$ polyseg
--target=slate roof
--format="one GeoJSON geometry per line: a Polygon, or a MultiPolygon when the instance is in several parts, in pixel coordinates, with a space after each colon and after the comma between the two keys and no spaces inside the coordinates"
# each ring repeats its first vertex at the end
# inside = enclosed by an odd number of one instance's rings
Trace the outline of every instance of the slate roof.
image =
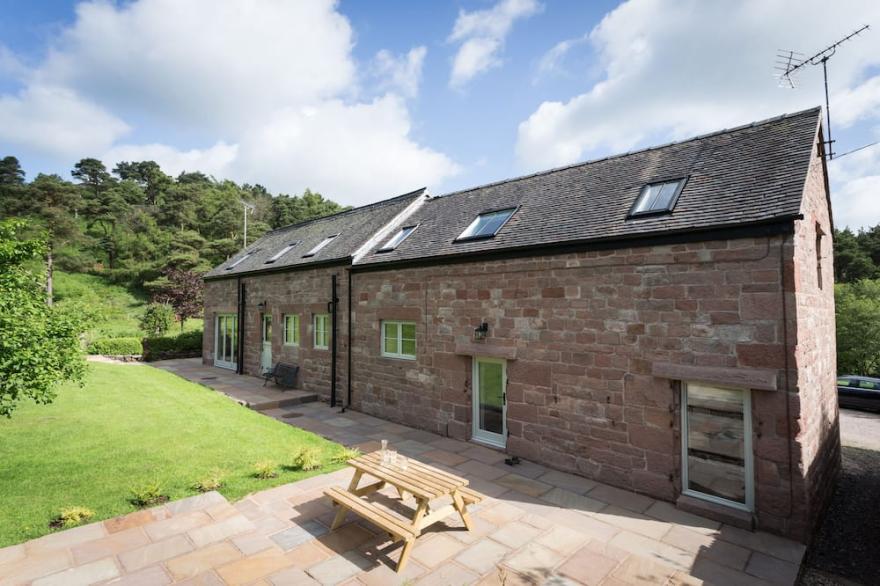
{"type": "Polygon", "coordinates": [[[280,228],[267,233],[244,250],[240,251],[205,275],[208,279],[225,277],[286,267],[301,266],[347,260],[381,229],[418,198],[424,197],[425,188],[393,198],[321,218],[280,228]],[[312,257],[302,257],[327,236],[338,234],[328,245],[312,257]],[[298,244],[272,264],[265,264],[268,259],[294,241],[298,244]],[[251,253],[249,257],[230,270],[226,269],[246,253],[251,253]]]}
{"type": "Polygon", "coordinates": [[[630,238],[753,224],[795,217],[799,213],[803,189],[822,109],[815,108],[675,143],[539,173],[456,192],[430,199],[402,224],[420,226],[392,252],[377,252],[383,241],[356,263],[360,265],[483,253],[530,247],[630,238]],[[628,218],[629,211],[644,185],[658,180],[688,177],[672,213],[650,217],[628,218]],[[454,241],[479,213],[517,206],[517,211],[493,239],[473,241],[454,241]]]}

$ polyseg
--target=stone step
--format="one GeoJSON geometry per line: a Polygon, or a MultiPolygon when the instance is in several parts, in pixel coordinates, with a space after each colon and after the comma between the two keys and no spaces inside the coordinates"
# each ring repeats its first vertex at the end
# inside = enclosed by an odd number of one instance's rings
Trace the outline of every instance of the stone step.
{"type": "Polygon", "coordinates": [[[280,408],[284,408],[306,403],[314,402],[318,400],[317,394],[304,391],[285,391],[286,396],[289,392],[290,396],[263,401],[241,402],[246,406],[251,409],[258,411],[265,411],[280,408]]]}

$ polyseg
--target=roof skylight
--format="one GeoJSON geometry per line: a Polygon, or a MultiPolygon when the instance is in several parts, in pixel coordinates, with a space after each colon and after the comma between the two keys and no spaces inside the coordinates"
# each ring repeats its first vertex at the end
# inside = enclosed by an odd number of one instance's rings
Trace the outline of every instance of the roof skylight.
{"type": "Polygon", "coordinates": [[[653,183],[645,185],[642,189],[639,196],[630,211],[629,216],[634,216],[665,213],[671,212],[685,183],[685,178],[675,180],[653,183]]]}
{"type": "Polygon", "coordinates": [[[279,251],[274,255],[264,262],[267,264],[271,264],[275,262],[288,252],[295,246],[300,242],[296,241],[288,244],[279,251]]]}
{"type": "Polygon", "coordinates": [[[245,254],[241,257],[228,266],[227,266],[225,270],[230,270],[234,268],[242,262],[251,256],[251,252],[245,254]]]}
{"type": "Polygon", "coordinates": [[[395,249],[419,226],[414,225],[403,227],[389,240],[380,248],[379,247],[378,252],[387,252],[395,249]]]}
{"type": "Polygon", "coordinates": [[[336,234],[325,237],[326,238],[310,250],[305,254],[304,253],[303,258],[314,256],[316,254],[328,245],[332,240],[336,238],[340,234],[336,234]]]}
{"type": "Polygon", "coordinates": [[[485,212],[478,215],[472,222],[455,240],[466,240],[488,238],[495,236],[511,217],[517,208],[509,208],[500,210],[485,212]]]}

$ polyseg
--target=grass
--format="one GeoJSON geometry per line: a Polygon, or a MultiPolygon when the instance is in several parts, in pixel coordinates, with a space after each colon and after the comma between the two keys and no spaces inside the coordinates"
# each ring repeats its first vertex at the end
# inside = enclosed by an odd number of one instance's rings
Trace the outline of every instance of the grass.
{"type": "MultiPolygon", "coordinates": [[[[108,282],[105,278],[97,275],[56,271],[54,287],[55,299],[60,303],[77,303],[89,308],[93,314],[93,324],[86,336],[90,340],[101,337],[142,337],[143,333],[139,327],[139,320],[149,300],[145,293],[108,282]]],[[[188,319],[184,325],[184,331],[201,330],[203,326],[203,319],[188,319]]],[[[175,325],[168,331],[169,336],[180,331],[179,326],[175,325]]]]}
{"type": "Polygon", "coordinates": [[[264,489],[342,467],[337,461],[341,446],[242,407],[219,394],[153,367],[91,364],[85,387],[67,386],[62,388],[55,403],[48,405],[24,404],[8,420],[0,418],[0,548],[50,533],[49,523],[66,507],[85,507],[95,512],[94,521],[134,511],[131,490],[154,484],[161,485],[162,493],[174,500],[198,493],[197,483],[222,471],[222,484],[219,491],[230,500],[264,489]],[[320,470],[306,472],[287,465],[302,448],[315,448],[325,464],[320,470]],[[278,462],[277,477],[262,480],[254,476],[254,465],[262,461],[278,462]]]}

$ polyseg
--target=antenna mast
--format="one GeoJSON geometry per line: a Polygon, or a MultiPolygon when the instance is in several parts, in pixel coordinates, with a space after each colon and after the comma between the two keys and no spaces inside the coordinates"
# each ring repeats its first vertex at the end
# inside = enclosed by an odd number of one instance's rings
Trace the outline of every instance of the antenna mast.
{"type": "Polygon", "coordinates": [[[838,47],[852,38],[869,29],[869,25],[865,25],[810,57],[803,58],[803,54],[789,50],[780,51],[777,55],[776,69],[781,72],[778,75],[780,87],[796,88],[796,84],[793,75],[799,72],[808,65],[822,65],[823,71],[826,108],[828,141],[824,141],[828,144],[828,158],[833,159],[833,141],[831,135],[830,105],[828,85],[827,62],[835,54],[838,47]]]}
{"type": "Polygon", "coordinates": [[[244,200],[239,200],[243,208],[243,247],[247,248],[247,230],[248,224],[247,219],[248,213],[252,213],[256,206],[244,200]]]}

